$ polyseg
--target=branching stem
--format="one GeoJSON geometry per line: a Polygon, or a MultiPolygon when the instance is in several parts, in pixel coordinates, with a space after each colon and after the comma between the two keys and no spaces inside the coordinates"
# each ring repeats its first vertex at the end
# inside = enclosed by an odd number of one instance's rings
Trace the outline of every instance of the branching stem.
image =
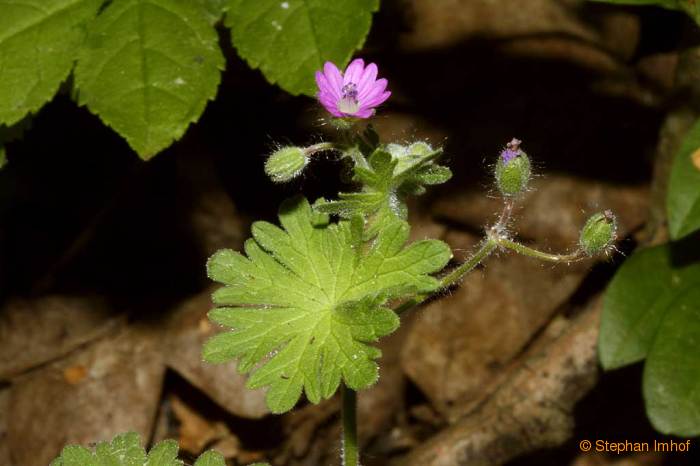
{"type": "MultiPolygon", "coordinates": [[[[499,247],[505,248],[526,256],[557,263],[569,263],[584,260],[587,256],[580,249],[571,253],[559,255],[541,251],[510,240],[507,236],[508,232],[507,227],[511,217],[514,203],[511,199],[506,199],[501,213],[497,222],[486,230],[486,236],[476,251],[462,264],[440,279],[440,284],[435,293],[439,293],[457,283],[491,254],[499,247]]],[[[400,314],[422,303],[433,295],[431,294],[417,295],[401,304],[395,310],[396,314],[400,314]]]]}

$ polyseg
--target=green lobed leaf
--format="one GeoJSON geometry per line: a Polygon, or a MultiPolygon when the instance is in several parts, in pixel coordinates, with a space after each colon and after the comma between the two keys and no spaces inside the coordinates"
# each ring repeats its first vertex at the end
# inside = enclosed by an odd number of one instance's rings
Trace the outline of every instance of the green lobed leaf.
{"type": "MultiPolygon", "coordinates": [[[[340,193],[339,200],[327,202],[318,207],[318,211],[339,215],[347,219],[357,214],[368,218],[369,224],[366,230],[366,238],[370,238],[395,218],[405,219],[407,215],[406,200],[409,196],[421,195],[426,191],[425,186],[444,183],[451,178],[451,172],[448,168],[435,164],[435,160],[443,153],[440,149],[434,150],[425,142],[416,142],[409,145],[392,144],[376,147],[366,158],[367,164],[356,163],[353,168],[355,181],[362,185],[360,192],[340,193]]],[[[368,144],[366,150],[372,146],[368,144]]]]}
{"type": "Polygon", "coordinates": [[[51,466],[101,466],[98,461],[92,453],[84,447],[75,445],[69,445],[64,448],[60,457],[55,460],[51,463],[51,466]]]}
{"type": "MultiPolygon", "coordinates": [[[[64,448],[59,456],[52,462],[50,466],[182,466],[183,462],[177,458],[178,450],[178,443],[173,440],[167,440],[160,442],[154,446],[147,455],[140,443],[139,435],[133,432],[117,435],[111,442],[102,442],[97,445],[94,453],[86,448],[76,445],[69,445],[64,448]]],[[[223,456],[213,451],[209,451],[202,454],[193,466],[226,466],[223,456]]]]}
{"type": "Polygon", "coordinates": [[[172,440],[164,440],[153,447],[149,453],[145,466],[179,466],[183,463],[177,459],[178,451],[178,445],[176,441],[172,440]]]}
{"type": "Polygon", "coordinates": [[[700,287],[689,288],[676,297],[658,330],[654,344],[647,358],[644,371],[643,388],[647,413],[655,428],[663,433],[689,437],[700,436],[700,287]]]}
{"type": "Polygon", "coordinates": [[[219,251],[208,261],[208,273],[211,279],[226,285],[213,294],[214,302],[221,307],[210,312],[210,320],[235,330],[214,336],[204,345],[204,359],[215,364],[239,358],[239,370],[252,373],[248,383],[249,388],[268,387],[267,403],[273,413],[290,411],[304,391],[311,402],[315,403],[334,394],[341,381],[356,390],[368,387],[378,379],[378,369],[374,360],[380,356],[380,351],[368,344],[394,331],[399,325],[397,314],[383,305],[390,299],[418,292],[429,292],[437,289],[438,281],[429,275],[442,269],[451,257],[450,249],[445,243],[435,240],[419,241],[406,246],[409,230],[408,223],[395,220],[381,230],[368,248],[362,248],[362,221],[359,217],[318,227],[310,204],[302,197],[285,202],[280,211],[281,228],[266,222],[255,222],[252,228],[253,238],[245,243],[245,256],[230,250],[219,251]]]}
{"type": "Polygon", "coordinates": [[[184,0],[113,0],[90,26],[86,45],[81,49],[75,75],[79,104],[84,105],[125,138],[133,149],[144,159],[149,159],[181,137],[189,125],[200,117],[208,101],[215,97],[224,60],[218,45],[218,37],[207,11],[201,3],[184,0]]]}
{"type": "Polygon", "coordinates": [[[642,360],[647,356],[653,344],[660,325],[673,308],[676,297],[689,287],[700,286],[700,262],[679,267],[674,266],[671,260],[671,249],[669,244],[638,251],[625,261],[611,282],[605,294],[599,340],[599,352],[602,365],[606,369],[613,369],[642,360]]]}
{"type": "Polygon", "coordinates": [[[672,166],[667,198],[667,211],[669,223],[669,228],[672,238],[677,239],[684,237],[700,228],[700,152],[700,119],[688,132],[681,147],[675,157],[672,166]]]}
{"type": "Polygon", "coordinates": [[[231,28],[233,44],[241,57],[245,59],[251,67],[260,69],[267,79],[293,94],[315,95],[314,72],[321,69],[325,61],[330,61],[341,67],[345,66],[355,50],[362,46],[370,28],[372,15],[379,8],[379,0],[229,0],[229,7],[225,24],[231,28]]]}
{"type": "Polygon", "coordinates": [[[226,466],[225,460],[223,456],[219,453],[214,451],[208,451],[203,453],[195,463],[194,466],[226,466]]]}
{"type": "MultiPolygon", "coordinates": [[[[104,466],[143,466],[147,458],[146,454],[140,443],[139,435],[133,432],[123,434],[119,435],[110,442],[101,442],[96,446],[95,455],[99,463],[104,466]]],[[[156,465],[160,466],[166,465],[156,465]]]]}
{"type": "Polygon", "coordinates": [[[54,96],[62,82],[68,77],[76,58],[76,51],[84,39],[86,23],[95,16],[103,0],[0,0],[0,76],[0,124],[12,125],[30,113],[35,112],[54,96]]]}

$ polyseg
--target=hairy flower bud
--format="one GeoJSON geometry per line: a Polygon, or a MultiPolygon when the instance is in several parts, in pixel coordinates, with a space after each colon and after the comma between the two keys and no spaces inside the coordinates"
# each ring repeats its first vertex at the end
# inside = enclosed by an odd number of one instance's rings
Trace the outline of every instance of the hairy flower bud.
{"type": "Polygon", "coordinates": [[[606,251],[611,245],[616,238],[617,224],[614,214],[609,209],[602,213],[597,213],[590,217],[584,226],[581,232],[579,241],[581,249],[588,255],[595,255],[606,251]]]}
{"type": "Polygon", "coordinates": [[[302,173],[308,162],[308,157],[302,148],[294,146],[287,146],[279,149],[269,156],[265,164],[265,172],[274,182],[281,183],[290,181],[302,173]]]}
{"type": "Polygon", "coordinates": [[[497,187],[503,196],[510,197],[516,196],[524,192],[527,188],[531,175],[531,165],[528,157],[520,148],[521,140],[513,139],[501,153],[495,168],[495,175],[497,187]]]}

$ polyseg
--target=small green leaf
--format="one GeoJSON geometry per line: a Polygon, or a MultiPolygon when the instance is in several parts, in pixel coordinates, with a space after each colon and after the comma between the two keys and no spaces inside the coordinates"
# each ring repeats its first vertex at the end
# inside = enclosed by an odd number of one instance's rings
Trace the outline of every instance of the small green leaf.
{"type": "Polygon", "coordinates": [[[181,462],[177,460],[178,448],[177,442],[173,440],[165,440],[155,445],[148,454],[148,458],[144,466],[181,466],[181,462]]]}
{"type": "Polygon", "coordinates": [[[674,300],[667,315],[658,330],[653,347],[650,352],[645,365],[643,386],[647,412],[655,428],[665,434],[671,434],[687,437],[700,436],[700,288],[696,287],[688,289],[674,300]]]}
{"type": "MultiPolygon", "coordinates": [[[[361,184],[361,192],[339,193],[339,200],[327,202],[317,207],[319,211],[339,215],[346,219],[358,214],[368,219],[365,238],[371,238],[388,223],[396,219],[405,219],[407,215],[406,201],[409,196],[422,195],[426,190],[424,186],[445,183],[451,176],[451,172],[448,168],[435,164],[435,160],[443,153],[440,149],[435,150],[424,142],[416,142],[409,145],[389,144],[376,148],[367,158],[367,163],[358,163],[355,158],[363,156],[359,154],[354,157],[353,180],[361,184]]],[[[370,148],[368,143],[365,149],[370,148]]]]}
{"type": "Polygon", "coordinates": [[[54,96],[60,85],[68,76],[73,66],[76,56],[76,51],[84,39],[86,23],[95,16],[102,0],[0,0],[0,85],[0,124],[12,125],[31,112],[35,112],[54,96]]]}
{"type": "MultiPolygon", "coordinates": [[[[73,445],[66,446],[62,451],[59,457],[52,462],[50,466],[182,466],[183,462],[177,459],[178,445],[175,440],[167,440],[160,442],[153,447],[147,456],[140,444],[139,435],[133,432],[117,435],[111,442],[100,442],[95,449],[95,453],[81,446],[73,445]]],[[[225,466],[224,458],[220,454],[213,451],[208,451],[201,455],[194,466],[225,466]]]]}
{"type": "Polygon", "coordinates": [[[60,457],[60,463],[52,464],[52,466],[101,466],[90,451],[83,447],[75,445],[69,445],[64,448],[60,457]]]}
{"type": "Polygon", "coordinates": [[[675,156],[672,167],[668,190],[667,205],[669,228],[672,238],[678,239],[700,229],[700,151],[700,119],[688,132],[679,151],[675,156]]]}
{"type": "Polygon", "coordinates": [[[361,47],[370,28],[372,15],[379,7],[379,0],[230,0],[228,13],[225,23],[232,30],[232,41],[239,54],[254,68],[260,68],[266,78],[294,95],[301,94],[315,95],[314,72],[321,69],[325,61],[330,61],[341,67],[345,66],[355,50],[361,47]]]}
{"type": "Polygon", "coordinates": [[[91,25],[85,47],[81,51],[76,71],[79,104],[84,105],[125,138],[133,149],[144,159],[149,159],[183,135],[190,123],[197,121],[205,108],[207,101],[215,97],[224,63],[218,44],[217,34],[206,11],[201,3],[179,0],[114,0],[91,25]]]}
{"type": "Polygon", "coordinates": [[[700,262],[675,268],[671,260],[671,249],[668,244],[635,252],[619,269],[606,291],[599,340],[599,350],[601,362],[605,369],[612,369],[636,362],[645,358],[653,345],[655,336],[664,318],[668,314],[677,295],[689,287],[700,285],[700,262]]]}
{"type": "Polygon", "coordinates": [[[425,166],[418,170],[415,175],[415,179],[421,184],[426,185],[435,185],[442,184],[448,181],[453,176],[451,171],[448,167],[432,164],[431,165],[425,166]]]}
{"type": "Polygon", "coordinates": [[[7,163],[6,152],[5,146],[0,144],[0,169],[3,168],[6,163],[7,163]]]}
{"type": "Polygon", "coordinates": [[[380,356],[379,350],[368,344],[394,331],[399,324],[397,314],[384,306],[389,299],[419,292],[429,292],[437,289],[438,281],[429,275],[442,269],[451,257],[450,247],[438,240],[420,241],[405,247],[409,231],[408,223],[395,220],[380,231],[368,249],[360,247],[361,224],[354,219],[320,227],[314,226],[314,215],[308,202],[301,197],[284,203],[280,211],[281,228],[265,222],[253,223],[253,238],[244,244],[247,257],[229,250],[218,251],[207,264],[210,278],[227,286],[213,293],[215,304],[227,306],[212,310],[210,320],[236,330],[217,335],[206,343],[203,352],[205,360],[217,363],[239,358],[239,370],[252,373],[248,385],[252,388],[268,386],[267,402],[272,412],[279,413],[290,410],[304,391],[311,402],[315,403],[334,394],[342,380],[354,390],[365,388],[376,382],[379,373],[374,360],[380,356]]]}
{"type": "Polygon", "coordinates": [[[226,466],[225,460],[223,456],[216,452],[212,451],[208,451],[203,453],[195,463],[194,466],[226,466]]]}
{"type": "Polygon", "coordinates": [[[95,452],[99,463],[104,466],[143,466],[146,461],[146,454],[140,443],[139,435],[134,432],[131,432],[119,435],[110,442],[102,442],[97,445],[95,452]]]}

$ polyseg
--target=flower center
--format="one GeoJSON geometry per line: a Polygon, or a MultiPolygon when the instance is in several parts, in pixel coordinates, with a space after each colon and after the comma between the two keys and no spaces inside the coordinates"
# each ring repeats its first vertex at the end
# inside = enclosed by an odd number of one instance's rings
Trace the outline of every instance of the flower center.
{"type": "Polygon", "coordinates": [[[342,96],[338,105],[339,111],[345,114],[352,115],[359,111],[360,106],[357,97],[358,96],[357,85],[353,83],[347,83],[342,88],[342,96]]]}

